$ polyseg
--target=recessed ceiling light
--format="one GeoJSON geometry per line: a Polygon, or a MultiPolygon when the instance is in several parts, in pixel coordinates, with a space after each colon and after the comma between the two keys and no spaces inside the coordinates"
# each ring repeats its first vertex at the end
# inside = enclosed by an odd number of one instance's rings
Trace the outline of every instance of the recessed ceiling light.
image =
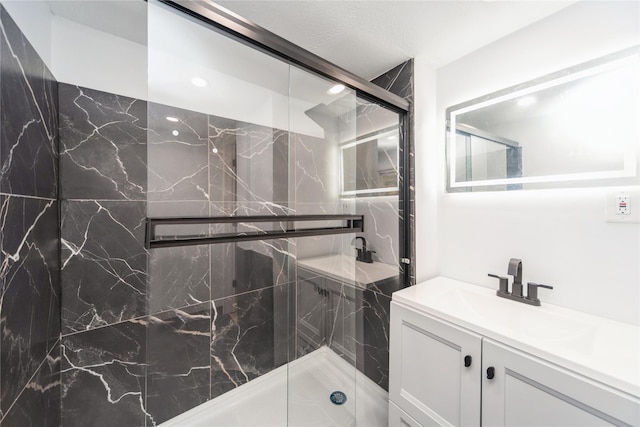
{"type": "Polygon", "coordinates": [[[335,85],[328,90],[327,93],[335,95],[345,90],[345,86],[341,84],[336,84],[338,85],[335,85]]]}
{"type": "Polygon", "coordinates": [[[167,120],[171,122],[179,122],[179,119],[175,117],[171,116],[167,116],[166,119],[167,120]]]}
{"type": "Polygon", "coordinates": [[[179,135],[179,131],[177,130],[173,130],[172,133],[172,135],[177,136],[179,135]]]}
{"type": "Polygon", "coordinates": [[[197,87],[205,87],[208,85],[208,81],[205,79],[201,77],[196,76],[191,79],[192,84],[197,87]]]}

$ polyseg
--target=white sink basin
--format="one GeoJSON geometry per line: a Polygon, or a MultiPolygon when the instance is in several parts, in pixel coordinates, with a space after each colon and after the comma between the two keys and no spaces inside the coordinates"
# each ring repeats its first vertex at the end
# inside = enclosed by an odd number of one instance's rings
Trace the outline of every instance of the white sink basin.
{"type": "Polygon", "coordinates": [[[511,335],[518,335],[537,342],[544,342],[580,352],[588,351],[593,346],[597,328],[592,324],[574,320],[565,313],[528,305],[497,297],[495,293],[481,288],[479,293],[474,290],[453,286],[448,286],[436,296],[432,297],[431,305],[445,307],[449,310],[464,313],[471,318],[476,318],[476,322],[494,330],[501,330],[511,335]]]}

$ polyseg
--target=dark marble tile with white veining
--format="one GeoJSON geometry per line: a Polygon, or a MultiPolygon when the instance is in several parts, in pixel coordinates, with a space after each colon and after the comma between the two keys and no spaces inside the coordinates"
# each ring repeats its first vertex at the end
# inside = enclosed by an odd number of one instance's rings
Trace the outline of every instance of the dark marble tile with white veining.
{"type": "Polygon", "coordinates": [[[296,358],[312,352],[327,344],[327,338],[326,325],[328,317],[328,303],[329,305],[328,292],[324,286],[324,278],[312,273],[304,271],[299,271],[295,285],[295,326],[296,358]]]}
{"type": "Polygon", "coordinates": [[[27,384],[17,400],[0,423],[2,427],[28,426],[39,427],[59,427],[61,423],[61,408],[60,353],[60,343],[58,342],[44,360],[35,375],[27,384]]]}
{"type": "Polygon", "coordinates": [[[3,7],[0,11],[0,24],[2,31],[0,43],[0,116],[2,125],[0,132],[0,191],[4,193],[25,195],[49,198],[57,198],[57,151],[58,137],[57,106],[58,102],[57,83],[46,66],[3,7]]]}
{"type": "Polygon", "coordinates": [[[207,115],[200,113],[153,103],[149,103],[148,108],[149,121],[148,142],[148,201],[193,200],[209,200],[208,151],[208,138],[207,115]]]}
{"type": "Polygon", "coordinates": [[[132,98],[67,84],[59,84],[60,158],[61,195],[63,199],[91,199],[146,200],[147,183],[147,148],[146,144],[147,110],[146,102],[132,98]]]}
{"type": "Polygon", "coordinates": [[[209,115],[208,118],[208,131],[209,145],[208,149],[209,163],[209,190],[210,200],[214,203],[223,205],[228,202],[235,202],[236,198],[237,177],[236,158],[236,153],[237,147],[236,138],[241,130],[238,121],[209,115]]]}
{"type": "MultiPolygon", "coordinates": [[[[279,365],[276,361],[282,362],[287,343],[280,340],[281,334],[275,334],[275,327],[283,324],[283,315],[286,320],[287,313],[274,312],[274,293],[282,292],[284,287],[278,287],[259,290],[235,296],[230,308],[225,305],[225,299],[214,301],[212,307],[211,378],[211,397],[214,398],[251,380],[269,372],[279,365]]],[[[283,295],[279,294],[278,299],[283,295]]]]}
{"type": "Polygon", "coordinates": [[[358,368],[368,377],[377,384],[388,391],[389,371],[389,334],[390,308],[391,298],[385,295],[367,290],[362,293],[360,315],[358,322],[362,322],[361,332],[363,337],[359,341],[362,346],[358,368]]]}
{"type": "Polygon", "coordinates": [[[148,253],[144,247],[145,229],[145,203],[125,201],[65,201],[62,207],[62,278],[63,298],[62,319],[63,333],[69,333],[106,325],[141,316],[146,314],[147,296],[147,263],[148,253]]]}
{"type": "Polygon", "coordinates": [[[271,287],[274,285],[273,278],[273,258],[253,250],[245,249],[236,244],[235,263],[236,268],[235,275],[234,293],[238,294],[254,290],[271,287]]]}
{"type": "Polygon", "coordinates": [[[326,325],[326,337],[327,345],[337,354],[354,366],[356,366],[358,349],[357,344],[361,335],[359,329],[360,325],[358,321],[361,315],[360,310],[360,297],[361,293],[354,287],[350,285],[325,278],[323,286],[327,296],[326,325]]]}
{"type": "Polygon", "coordinates": [[[61,357],[62,401],[62,425],[66,427],[83,427],[88,426],[99,427],[124,426],[141,427],[154,422],[145,409],[146,339],[147,321],[135,320],[62,337],[61,357]]]}
{"type": "Polygon", "coordinates": [[[340,191],[340,173],[338,169],[339,160],[336,155],[338,149],[336,140],[328,137],[324,139],[290,132],[289,137],[290,156],[289,177],[290,184],[289,193],[289,205],[296,209],[299,204],[311,203],[315,204],[315,212],[319,212],[322,205],[329,205],[334,202],[340,191]]]}
{"type": "Polygon", "coordinates": [[[399,201],[397,196],[385,196],[373,198],[356,199],[356,213],[364,215],[365,229],[362,235],[366,238],[368,250],[375,251],[373,258],[374,261],[394,266],[397,266],[402,254],[400,253],[401,219],[399,212],[399,201]]]}
{"type": "Polygon", "coordinates": [[[404,62],[372,80],[372,82],[395,94],[404,98],[410,101],[412,101],[414,93],[413,88],[413,63],[410,59],[409,61],[404,62]]]}
{"type": "Polygon", "coordinates": [[[211,326],[210,303],[205,303],[186,308],[172,310],[159,314],[150,316],[147,340],[148,367],[147,372],[147,407],[156,425],[208,400],[210,396],[210,330],[211,326]]]}
{"type": "MultiPolygon", "coordinates": [[[[169,309],[183,307],[210,301],[210,289],[209,254],[211,249],[217,246],[200,245],[198,246],[185,246],[153,249],[149,250],[148,284],[149,308],[149,314],[158,313],[169,309]]],[[[208,202],[149,202],[147,208],[149,217],[207,217],[209,210],[208,202]]],[[[182,236],[202,236],[208,234],[209,225],[176,225],[157,229],[156,232],[182,236]]]]}
{"type": "Polygon", "coordinates": [[[286,131],[217,117],[209,115],[209,136],[210,175],[209,186],[213,201],[225,202],[232,201],[271,204],[287,204],[288,175],[289,161],[288,157],[289,135],[286,131]]]}
{"type": "Polygon", "coordinates": [[[2,295],[0,310],[0,341],[2,374],[0,378],[1,403],[0,408],[5,413],[58,339],[60,328],[60,287],[58,275],[58,226],[57,201],[1,195],[0,200],[0,216],[3,226],[1,236],[0,278],[2,295]]]}

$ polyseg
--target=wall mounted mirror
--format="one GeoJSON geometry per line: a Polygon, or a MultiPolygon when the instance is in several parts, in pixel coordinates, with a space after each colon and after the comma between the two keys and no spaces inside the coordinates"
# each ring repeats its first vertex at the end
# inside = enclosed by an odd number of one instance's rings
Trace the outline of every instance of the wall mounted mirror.
{"type": "Polygon", "coordinates": [[[454,106],[447,109],[447,159],[448,173],[447,188],[448,192],[505,190],[613,185],[639,185],[637,169],[640,138],[640,47],[631,48],[454,106]]]}

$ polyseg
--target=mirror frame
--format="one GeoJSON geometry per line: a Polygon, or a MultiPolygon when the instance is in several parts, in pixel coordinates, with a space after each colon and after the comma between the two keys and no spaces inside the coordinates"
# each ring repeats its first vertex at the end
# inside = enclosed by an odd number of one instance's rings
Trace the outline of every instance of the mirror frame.
{"type": "Polygon", "coordinates": [[[470,181],[456,181],[455,173],[456,169],[455,133],[451,133],[452,127],[459,128],[456,122],[456,117],[461,114],[563,84],[601,73],[617,67],[626,62],[640,61],[640,44],[587,62],[586,62],[516,85],[446,108],[446,124],[445,128],[446,138],[446,192],[482,191],[507,190],[523,189],[525,184],[541,184],[548,183],[548,186],[535,188],[564,188],[568,182],[589,182],[617,179],[625,179],[636,182],[623,183],[617,182],[601,183],[596,185],[638,185],[637,163],[638,147],[635,146],[625,151],[623,168],[618,170],[536,176],[530,177],[519,177],[470,181]],[[496,188],[502,186],[507,188],[496,188]]]}

